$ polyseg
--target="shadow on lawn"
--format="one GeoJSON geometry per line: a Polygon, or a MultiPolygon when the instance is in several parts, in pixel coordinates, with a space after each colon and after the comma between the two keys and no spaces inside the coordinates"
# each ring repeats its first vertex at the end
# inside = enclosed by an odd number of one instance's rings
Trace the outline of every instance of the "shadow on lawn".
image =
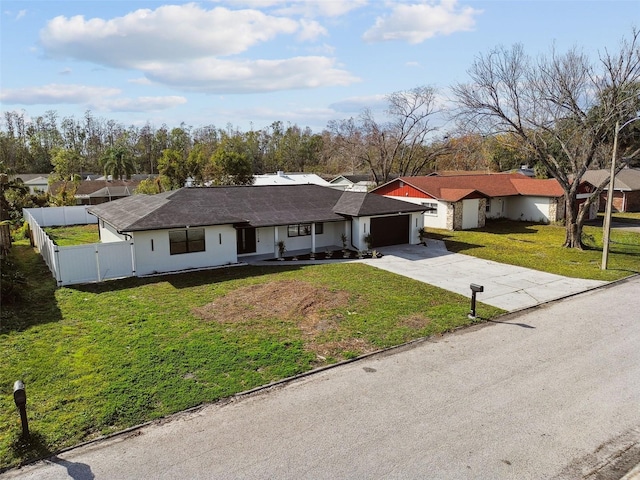
{"type": "Polygon", "coordinates": [[[485,227],[477,229],[477,231],[487,233],[500,235],[517,234],[534,234],[538,233],[534,227],[542,225],[540,223],[516,221],[504,219],[495,219],[486,221],[485,227]]]}
{"type": "Polygon", "coordinates": [[[295,271],[305,267],[301,265],[281,265],[273,266],[237,266],[204,270],[195,270],[172,274],[166,274],[148,277],[134,277],[97,283],[74,285],[65,287],[82,292],[99,293],[127,289],[144,285],[150,285],[167,282],[177,289],[188,288],[211,284],[272,274],[287,271],[295,271]]]}
{"type": "Polygon", "coordinates": [[[58,321],[63,319],[55,298],[56,284],[41,256],[37,254],[29,247],[14,246],[10,254],[11,266],[11,272],[3,272],[0,317],[0,334],[22,331],[34,326],[58,321]],[[8,287],[7,282],[16,282],[7,296],[8,287]]]}

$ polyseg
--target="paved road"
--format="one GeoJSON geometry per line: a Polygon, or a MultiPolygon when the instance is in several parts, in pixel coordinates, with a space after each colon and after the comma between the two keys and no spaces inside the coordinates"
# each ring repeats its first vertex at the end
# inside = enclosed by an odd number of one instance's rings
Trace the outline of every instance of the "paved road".
{"type": "Polygon", "coordinates": [[[502,320],[350,363],[220,405],[213,405],[143,427],[136,431],[66,452],[51,460],[0,475],[4,479],[172,479],[176,478],[203,479],[360,479],[364,478],[441,479],[533,479],[620,478],[606,475],[608,460],[622,451],[633,452],[640,444],[640,276],[634,279],[502,318],[502,320]]]}
{"type": "Polygon", "coordinates": [[[360,260],[358,261],[470,297],[470,284],[474,283],[484,286],[484,292],[477,295],[478,301],[509,311],[513,311],[534,306],[603,285],[607,282],[584,279],[571,278],[522,267],[505,264],[447,251],[444,241],[429,239],[426,247],[419,245],[402,245],[380,248],[384,254],[383,258],[360,260]]]}

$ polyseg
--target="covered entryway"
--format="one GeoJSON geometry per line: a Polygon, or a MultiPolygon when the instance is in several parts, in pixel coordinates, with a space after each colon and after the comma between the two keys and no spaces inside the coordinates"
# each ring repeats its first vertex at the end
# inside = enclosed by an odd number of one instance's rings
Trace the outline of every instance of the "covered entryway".
{"type": "Polygon", "coordinates": [[[381,247],[385,246],[405,244],[409,243],[410,219],[410,215],[398,215],[395,216],[371,218],[370,228],[373,241],[371,247],[381,247]]]}
{"type": "Polygon", "coordinates": [[[256,253],[256,229],[250,227],[248,228],[237,228],[237,253],[241,254],[256,253]]]}

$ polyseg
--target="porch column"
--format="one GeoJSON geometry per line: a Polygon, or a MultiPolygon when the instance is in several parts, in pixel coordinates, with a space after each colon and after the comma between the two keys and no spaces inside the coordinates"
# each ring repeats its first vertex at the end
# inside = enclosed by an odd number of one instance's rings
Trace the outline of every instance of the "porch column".
{"type": "Polygon", "coordinates": [[[311,226],[311,253],[315,253],[316,246],[315,227],[315,223],[312,223],[311,226]]]}
{"type": "Polygon", "coordinates": [[[278,230],[278,226],[275,226],[274,229],[274,258],[278,258],[278,243],[279,239],[278,230]]]}

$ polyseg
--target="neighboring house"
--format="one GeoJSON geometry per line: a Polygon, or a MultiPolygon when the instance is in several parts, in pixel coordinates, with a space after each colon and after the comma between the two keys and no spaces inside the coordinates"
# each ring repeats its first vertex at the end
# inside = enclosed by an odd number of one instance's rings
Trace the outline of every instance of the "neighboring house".
{"type": "Polygon", "coordinates": [[[33,194],[40,192],[47,192],[49,187],[48,182],[49,174],[18,174],[14,175],[10,175],[9,178],[12,181],[20,179],[24,185],[29,187],[30,193],[33,194]]]}
{"type": "Polygon", "coordinates": [[[563,190],[555,179],[545,180],[533,179],[518,173],[513,174],[401,177],[377,188],[371,192],[396,199],[401,199],[423,205],[426,210],[424,214],[424,223],[426,227],[454,230],[470,229],[483,227],[487,218],[500,218],[547,223],[562,220],[565,212],[563,190]]]}
{"type": "Polygon", "coordinates": [[[305,173],[286,173],[282,171],[279,171],[274,174],[255,175],[253,185],[259,186],[270,185],[297,185],[312,184],[324,186],[330,186],[329,182],[315,174],[305,173]]]}
{"type": "MultiPolygon", "coordinates": [[[[83,180],[78,184],[75,193],[76,205],[94,205],[103,203],[133,195],[137,186],[141,182],[138,180],[83,180]]],[[[57,195],[63,186],[63,182],[56,182],[51,185],[50,192],[53,195],[57,195]]],[[[69,183],[67,183],[67,188],[70,188],[69,183]]]]}
{"type": "MultiPolygon", "coordinates": [[[[614,183],[613,200],[613,211],[618,212],[640,212],[640,169],[632,168],[625,168],[616,175],[614,183]]],[[[601,170],[588,170],[583,176],[581,180],[581,188],[584,184],[586,190],[591,192],[611,175],[608,169],[601,170]]],[[[599,208],[600,211],[604,211],[606,207],[608,188],[608,183],[600,197],[599,208]]]]}
{"type": "Polygon", "coordinates": [[[419,205],[362,192],[344,192],[316,185],[277,185],[273,186],[239,186],[186,188],[154,195],[137,195],[101,205],[88,207],[88,212],[98,217],[101,242],[132,241],[134,246],[135,270],[137,275],[210,267],[237,263],[247,256],[278,257],[278,241],[284,241],[288,252],[316,252],[342,245],[341,236],[346,235],[348,248],[366,250],[364,236],[369,233],[373,238],[373,247],[418,242],[418,231],[422,226],[424,208],[419,205]]]}
{"type": "Polygon", "coordinates": [[[367,192],[376,186],[375,182],[372,180],[370,175],[339,175],[330,181],[331,186],[346,191],[350,191],[367,192]]]}

